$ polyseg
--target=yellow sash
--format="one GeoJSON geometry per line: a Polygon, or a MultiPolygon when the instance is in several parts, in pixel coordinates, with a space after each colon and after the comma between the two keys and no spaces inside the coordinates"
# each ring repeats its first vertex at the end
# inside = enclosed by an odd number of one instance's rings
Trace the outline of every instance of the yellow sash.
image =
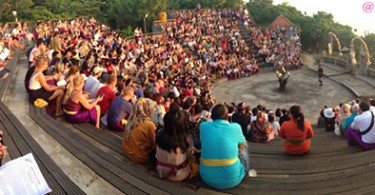
{"type": "Polygon", "coordinates": [[[66,108],[63,108],[63,110],[66,114],[73,115],[77,114],[79,112],[75,111],[68,111],[64,109],[66,108]]]}
{"type": "Polygon", "coordinates": [[[238,158],[239,157],[234,157],[236,158],[228,159],[200,159],[200,163],[201,163],[206,166],[228,166],[233,164],[237,162],[238,158]]]}

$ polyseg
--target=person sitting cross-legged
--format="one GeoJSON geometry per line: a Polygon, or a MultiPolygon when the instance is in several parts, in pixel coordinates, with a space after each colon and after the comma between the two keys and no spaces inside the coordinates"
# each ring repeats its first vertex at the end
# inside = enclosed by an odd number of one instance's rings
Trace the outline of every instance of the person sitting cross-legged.
{"type": "Polygon", "coordinates": [[[84,95],[82,90],[84,83],[82,76],[78,75],[72,80],[73,84],[73,90],[69,92],[67,101],[64,105],[64,116],[67,121],[71,123],[80,123],[89,122],[93,124],[96,128],[100,129],[100,107],[96,104],[103,99],[103,97],[99,97],[95,99],[89,99],[84,95]]]}
{"type": "Polygon", "coordinates": [[[144,163],[151,162],[155,161],[155,155],[156,145],[155,141],[156,131],[156,125],[151,121],[152,116],[155,112],[156,107],[157,103],[150,99],[146,98],[141,98],[136,101],[134,106],[123,135],[123,142],[122,142],[124,154],[132,161],[136,163],[144,163]]]}
{"type": "Polygon", "coordinates": [[[111,130],[120,131],[124,131],[128,119],[130,115],[136,100],[136,98],[134,94],[134,88],[130,86],[128,86],[121,90],[121,95],[118,96],[111,104],[109,108],[108,113],[107,120],[108,126],[111,130]]]}
{"type": "Polygon", "coordinates": [[[188,124],[185,114],[182,110],[178,109],[179,110],[172,110],[167,113],[164,118],[165,124],[163,128],[159,130],[156,136],[156,145],[157,143],[156,151],[157,167],[156,167],[159,177],[173,181],[181,181],[187,178],[191,171],[188,160],[192,158],[192,155],[194,150],[192,137],[189,131],[188,124]]]}
{"type": "Polygon", "coordinates": [[[200,126],[201,154],[199,172],[202,179],[205,183],[217,189],[227,189],[235,187],[243,180],[249,169],[249,160],[250,160],[248,148],[246,140],[242,132],[241,126],[236,123],[228,123],[228,108],[223,104],[218,104],[212,108],[212,122],[203,122],[200,126]]]}
{"type": "Polygon", "coordinates": [[[297,105],[295,105],[290,108],[290,114],[291,120],[287,121],[282,124],[278,136],[286,140],[284,144],[284,149],[288,154],[293,155],[301,155],[309,153],[311,146],[309,141],[314,135],[313,130],[309,121],[305,120],[301,107],[297,105]]]}
{"type": "Polygon", "coordinates": [[[369,103],[364,101],[359,104],[359,115],[355,117],[353,122],[350,129],[349,127],[345,134],[345,138],[346,138],[349,145],[349,146],[358,145],[363,149],[366,150],[375,149],[375,133],[374,116],[372,112],[370,111],[370,107],[369,103]]]}

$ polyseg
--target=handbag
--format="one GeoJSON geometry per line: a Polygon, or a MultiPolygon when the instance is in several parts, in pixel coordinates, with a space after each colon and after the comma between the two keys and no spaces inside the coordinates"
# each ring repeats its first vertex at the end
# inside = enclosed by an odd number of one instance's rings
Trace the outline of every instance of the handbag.
{"type": "Polygon", "coordinates": [[[334,131],[335,135],[340,136],[341,136],[340,125],[339,127],[338,123],[335,123],[334,127],[334,131]]]}

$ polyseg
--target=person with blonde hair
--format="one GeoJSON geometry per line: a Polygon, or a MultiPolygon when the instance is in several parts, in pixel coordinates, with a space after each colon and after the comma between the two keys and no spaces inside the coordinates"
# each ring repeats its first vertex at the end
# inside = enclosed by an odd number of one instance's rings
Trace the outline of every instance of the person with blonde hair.
{"type": "Polygon", "coordinates": [[[99,129],[100,127],[100,108],[98,104],[104,97],[99,97],[95,99],[87,99],[87,96],[84,95],[82,90],[84,82],[82,76],[78,75],[72,80],[73,84],[73,89],[67,100],[66,104],[64,106],[64,116],[67,121],[73,123],[80,123],[89,122],[99,129]]]}
{"type": "Polygon", "coordinates": [[[155,161],[155,153],[156,145],[155,141],[156,131],[156,125],[151,121],[152,116],[155,112],[156,107],[157,103],[151,99],[145,98],[140,98],[138,100],[133,108],[131,115],[126,126],[125,131],[123,135],[123,148],[125,156],[135,163],[146,163],[150,161],[150,160],[155,161]]]}
{"type": "Polygon", "coordinates": [[[343,104],[340,110],[338,117],[336,117],[335,122],[339,125],[341,133],[342,132],[344,131],[342,126],[346,118],[350,116],[351,115],[350,106],[349,104],[343,104]]]}
{"type": "Polygon", "coordinates": [[[29,89],[32,101],[34,101],[39,98],[49,102],[56,100],[56,106],[55,115],[60,117],[63,113],[61,107],[64,94],[63,90],[66,86],[58,86],[48,85],[47,80],[53,78],[51,77],[44,76],[43,71],[47,70],[48,68],[48,58],[45,56],[38,56],[35,60],[35,67],[36,67],[33,73],[30,78],[29,85],[29,89]]]}

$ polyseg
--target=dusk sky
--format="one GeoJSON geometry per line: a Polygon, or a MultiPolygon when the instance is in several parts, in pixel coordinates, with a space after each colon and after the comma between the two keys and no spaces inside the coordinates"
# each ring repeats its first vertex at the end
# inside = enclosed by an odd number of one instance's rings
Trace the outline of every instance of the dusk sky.
{"type": "Polygon", "coordinates": [[[366,33],[375,33],[375,10],[371,10],[374,8],[375,0],[313,0],[315,1],[307,0],[273,0],[275,5],[280,4],[287,1],[290,5],[295,7],[303,13],[305,12],[311,16],[319,11],[323,11],[333,14],[335,22],[338,22],[342,24],[351,26],[353,29],[357,29],[359,35],[363,35],[366,33]]]}

